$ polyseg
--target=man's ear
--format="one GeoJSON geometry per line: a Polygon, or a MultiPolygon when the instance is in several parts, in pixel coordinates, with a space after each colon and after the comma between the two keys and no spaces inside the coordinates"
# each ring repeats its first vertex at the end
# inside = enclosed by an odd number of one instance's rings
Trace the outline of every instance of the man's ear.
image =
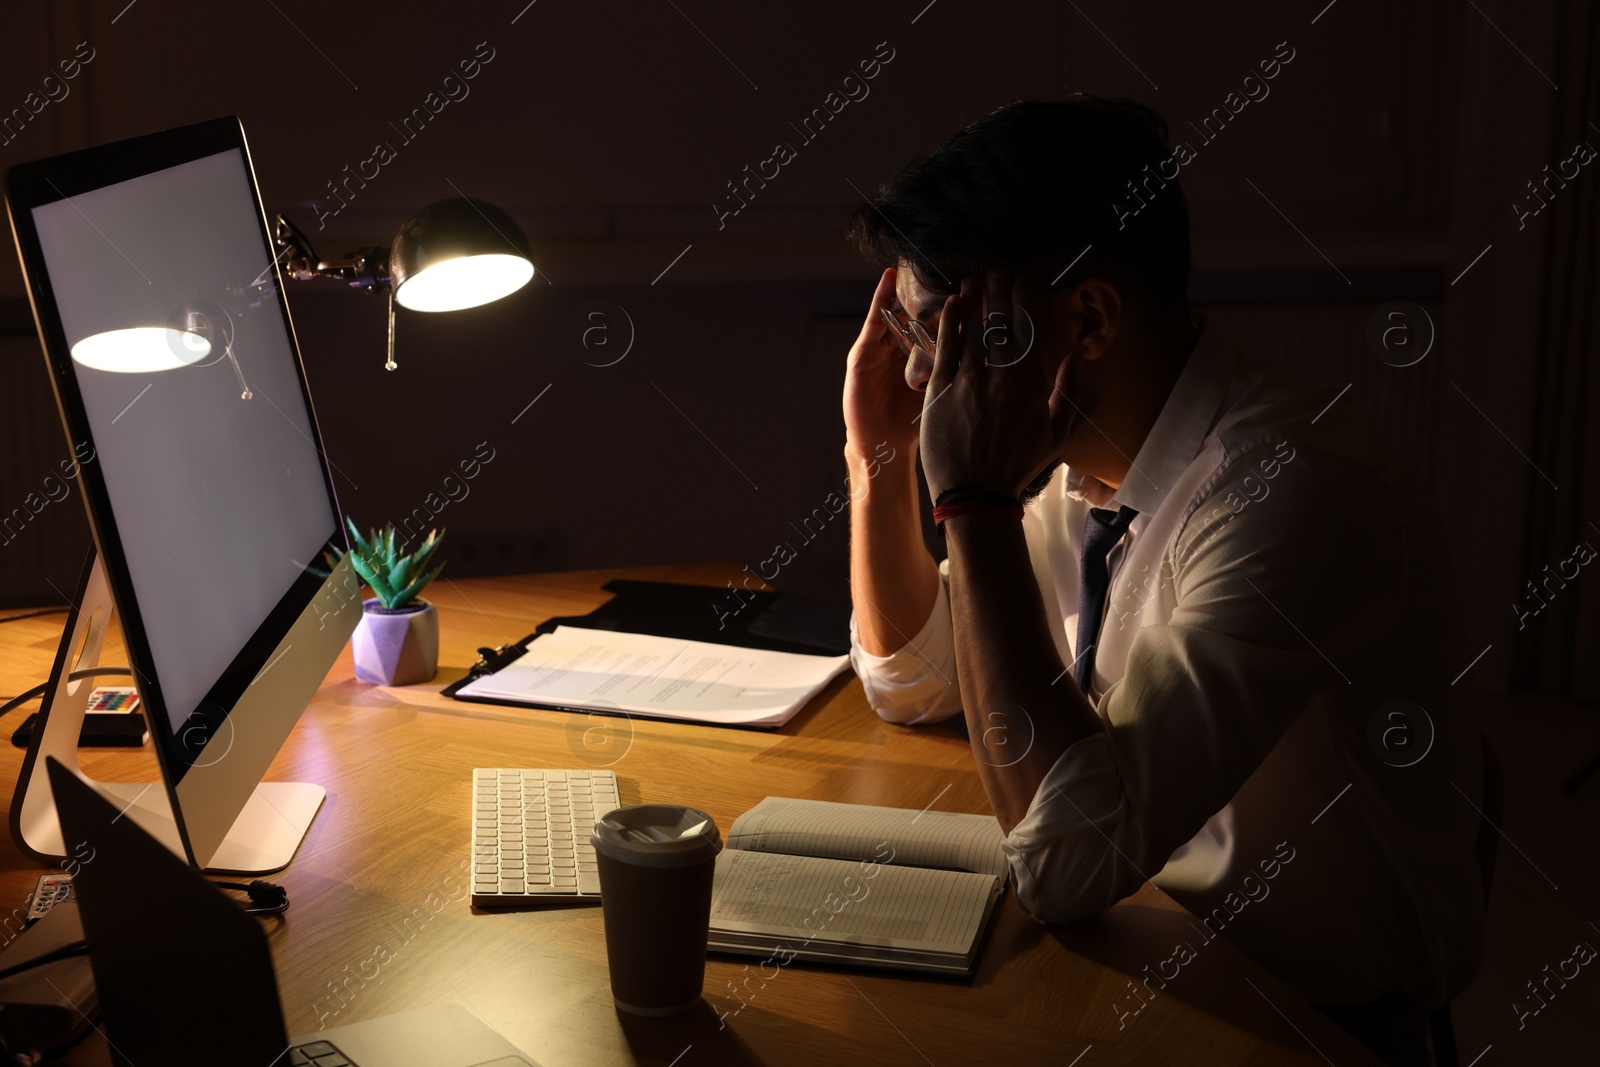
{"type": "Polygon", "coordinates": [[[1082,380],[1085,362],[1096,360],[1108,350],[1116,337],[1123,308],[1122,295],[1115,285],[1104,280],[1092,278],[1077,286],[1063,310],[1065,351],[1055,371],[1050,406],[1052,420],[1059,436],[1065,437],[1098,406],[1098,394],[1082,380]]]}
{"type": "Polygon", "coordinates": [[[1116,338],[1123,309],[1122,295],[1115,285],[1102,279],[1092,278],[1082,283],[1074,294],[1074,334],[1072,341],[1075,357],[1084,360],[1097,360],[1109,348],[1116,338]]]}

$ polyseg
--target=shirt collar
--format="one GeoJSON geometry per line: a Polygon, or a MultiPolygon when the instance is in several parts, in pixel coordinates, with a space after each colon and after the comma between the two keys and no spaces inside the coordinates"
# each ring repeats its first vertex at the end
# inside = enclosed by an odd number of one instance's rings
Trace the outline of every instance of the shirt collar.
{"type": "MultiPolygon", "coordinates": [[[[1199,332],[1198,340],[1156,420],[1133,460],[1127,476],[1105,507],[1114,510],[1121,506],[1132,507],[1142,515],[1155,514],[1173,484],[1199,453],[1224,399],[1233,368],[1234,352],[1208,317],[1197,312],[1192,318],[1199,332]]],[[[1086,476],[1069,468],[1065,486],[1066,494],[1077,499],[1086,499],[1081,489],[1086,476]]]]}

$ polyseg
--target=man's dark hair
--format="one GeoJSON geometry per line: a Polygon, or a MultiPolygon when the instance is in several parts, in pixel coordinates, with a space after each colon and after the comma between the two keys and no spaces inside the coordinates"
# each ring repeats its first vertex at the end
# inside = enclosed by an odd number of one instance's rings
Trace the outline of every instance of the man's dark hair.
{"type": "Polygon", "coordinates": [[[935,293],[955,293],[963,276],[997,265],[1037,266],[1055,275],[1091,246],[1062,285],[1096,274],[1118,283],[1133,282],[1160,304],[1186,303],[1190,262],[1189,215],[1177,181],[1178,163],[1166,147],[1167,123],[1156,111],[1132,101],[1076,95],[1060,100],[1028,100],[1007,105],[974,122],[927,156],[914,158],[851,217],[847,233],[852,248],[882,267],[908,262],[921,283],[935,293]]]}

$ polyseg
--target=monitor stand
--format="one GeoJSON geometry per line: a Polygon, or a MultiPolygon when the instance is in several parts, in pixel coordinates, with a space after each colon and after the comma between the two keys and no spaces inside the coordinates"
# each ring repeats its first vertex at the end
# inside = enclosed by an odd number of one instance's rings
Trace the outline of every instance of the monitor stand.
{"type": "MultiPolygon", "coordinates": [[[[198,861],[176,819],[166,783],[102,783],[82,772],[77,759],[78,741],[91,693],[105,676],[71,679],[71,673],[98,665],[115,604],[98,554],[92,550],[67,621],[13,798],[10,820],[12,835],[21,851],[40,862],[66,867],[85,860],[64,843],[43,756],[53,756],[79,777],[96,788],[132,820],[189,863],[217,873],[266,874],[284,869],[290,862],[326,795],[322,786],[306,783],[260,782],[214,856],[205,865],[198,861]]],[[[152,734],[166,725],[150,722],[152,734]]]]}

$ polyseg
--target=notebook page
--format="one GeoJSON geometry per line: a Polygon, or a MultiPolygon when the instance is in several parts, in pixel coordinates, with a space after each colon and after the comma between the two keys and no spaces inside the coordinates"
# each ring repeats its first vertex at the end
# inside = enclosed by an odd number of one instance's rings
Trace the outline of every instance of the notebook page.
{"type": "Polygon", "coordinates": [[[769,938],[793,948],[851,946],[915,952],[960,955],[968,953],[983,924],[995,883],[991,876],[726,849],[716,861],[710,921],[712,945],[716,946],[720,935],[733,935],[733,941],[769,938]]]}
{"type": "Polygon", "coordinates": [[[934,868],[954,868],[1003,878],[1010,869],[1001,847],[1003,835],[993,816],[894,808],[786,798],[768,797],[736,820],[727,835],[726,847],[734,849],[934,868]]]}
{"type": "Polygon", "coordinates": [[[630,633],[562,626],[530,643],[523,655],[496,673],[480,677],[459,690],[457,695],[669,718],[724,725],[781,726],[834,677],[848,668],[848,658],[776,652],[630,633]]]}

